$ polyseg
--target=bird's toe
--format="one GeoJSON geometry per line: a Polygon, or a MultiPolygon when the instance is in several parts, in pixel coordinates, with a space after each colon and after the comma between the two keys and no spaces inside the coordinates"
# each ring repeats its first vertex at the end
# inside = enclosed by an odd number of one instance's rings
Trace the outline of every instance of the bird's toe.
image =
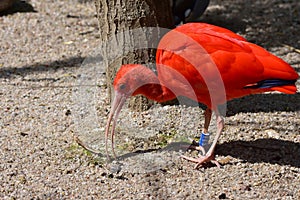
{"type": "Polygon", "coordinates": [[[203,166],[202,165],[210,162],[214,164],[215,164],[220,170],[221,166],[217,160],[216,162],[214,155],[210,155],[200,156],[198,158],[194,158],[182,155],[181,154],[181,158],[185,159],[192,162],[196,163],[195,168],[196,170],[199,166],[203,166]]]}

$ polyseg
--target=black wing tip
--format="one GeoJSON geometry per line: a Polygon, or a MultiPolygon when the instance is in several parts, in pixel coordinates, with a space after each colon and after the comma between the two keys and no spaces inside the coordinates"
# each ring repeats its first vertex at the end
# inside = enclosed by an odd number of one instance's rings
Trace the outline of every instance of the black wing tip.
{"type": "Polygon", "coordinates": [[[244,89],[265,89],[275,87],[277,87],[289,85],[294,85],[297,80],[298,79],[292,80],[275,79],[266,79],[268,80],[263,80],[253,84],[250,84],[244,87],[244,89]]]}

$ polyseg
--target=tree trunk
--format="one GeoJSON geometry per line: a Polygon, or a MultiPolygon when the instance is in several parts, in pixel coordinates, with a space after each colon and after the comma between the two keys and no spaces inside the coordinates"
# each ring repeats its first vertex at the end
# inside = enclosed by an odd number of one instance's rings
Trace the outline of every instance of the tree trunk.
{"type": "MultiPolygon", "coordinates": [[[[172,11],[170,5],[170,0],[95,0],[98,22],[99,22],[100,36],[102,42],[101,47],[101,53],[103,57],[103,62],[107,67],[106,75],[110,96],[112,91],[112,83],[116,72],[122,64],[135,63],[155,63],[155,49],[138,48],[141,47],[156,47],[159,38],[164,33],[160,32],[159,27],[166,28],[173,28],[173,20],[172,11]],[[155,34],[149,34],[147,27],[157,27],[156,30],[154,29],[155,34]],[[147,30],[144,32],[139,30],[147,30]]],[[[138,110],[143,110],[150,106],[152,103],[145,98],[140,96],[138,97],[132,98],[129,105],[138,110]]]]}

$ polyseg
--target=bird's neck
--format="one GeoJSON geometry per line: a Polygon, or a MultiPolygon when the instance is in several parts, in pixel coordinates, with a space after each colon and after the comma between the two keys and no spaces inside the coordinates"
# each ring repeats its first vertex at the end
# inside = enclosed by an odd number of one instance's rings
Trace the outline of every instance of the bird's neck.
{"type": "Polygon", "coordinates": [[[149,99],[155,100],[155,101],[159,102],[163,102],[171,100],[177,97],[167,88],[159,84],[146,84],[138,89],[134,94],[134,95],[141,94],[145,96],[149,99]]]}
{"type": "Polygon", "coordinates": [[[176,95],[175,95],[166,87],[161,84],[158,78],[152,71],[150,72],[148,71],[146,77],[147,75],[147,82],[137,89],[133,94],[133,96],[140,94],[143,95],[149,99],[159,102],[163,102],[175,99],[176,97],[176,95]]]}

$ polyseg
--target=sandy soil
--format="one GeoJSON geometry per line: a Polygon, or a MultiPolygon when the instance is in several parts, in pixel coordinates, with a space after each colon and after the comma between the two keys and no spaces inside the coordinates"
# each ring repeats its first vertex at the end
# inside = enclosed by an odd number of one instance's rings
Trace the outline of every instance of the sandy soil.
{"type": "MultiPolygon", "coordinates": [[[[79,2],[74,0],[58,1],[54,0],[40,1],[32,0],[25,2],[18,2],[12,10],[0,16],[0,94],[1,98],[0,105],[0,174],[0,199],[193,199],[300,199],[300,95],[266,94],[247,97],[229,102],[226,120],[226,128],[217,146],[216,156],[222,165],[222,170],[212,165],[195,170],[192,163],[179,159],[181,153],[174,142],[177,135],[194,137],[198,135],[193,128],[203,123],[202,110],[192,107],[167,106],[163,107],[157,106],[144,113],[136,113],[124,109],[117,135],[117,147],[121,149],[122,159],[107,166],[101,156],[93,155],[82,148],[74,141],[74,136],[79,136],[93,148],[103,148],[103,128],[109,108],[102,72],[95,72],[100,77],[94,82],[82,82],[82,76],[90,64],[95,67],[100,61],[92,61],[99,44],[97,23],[93,2],[79,2]],[[78,116],[85,116],[91,111],[98,114],[97,119],[79,120],[78,116]],[[86,92],[85,87],[98,94],[86,92]],[[97,111],[92,110],[96,104],[97,111]],[[161,151],[155,150],[161,146],[161,151]],[[136,153],[127,154],[132,151],[136,153]]],[[[213,0],[201,20],[207,22],[228,28],[244,36],[250,41],[262,46],[289,63],[300,72],[300,17],[300,2],[296,0],[273,0],[255,1],[231,0],[225,1],[213,0]]],[[[296,86],[300,89],[299,80],[296,86]]]]}

